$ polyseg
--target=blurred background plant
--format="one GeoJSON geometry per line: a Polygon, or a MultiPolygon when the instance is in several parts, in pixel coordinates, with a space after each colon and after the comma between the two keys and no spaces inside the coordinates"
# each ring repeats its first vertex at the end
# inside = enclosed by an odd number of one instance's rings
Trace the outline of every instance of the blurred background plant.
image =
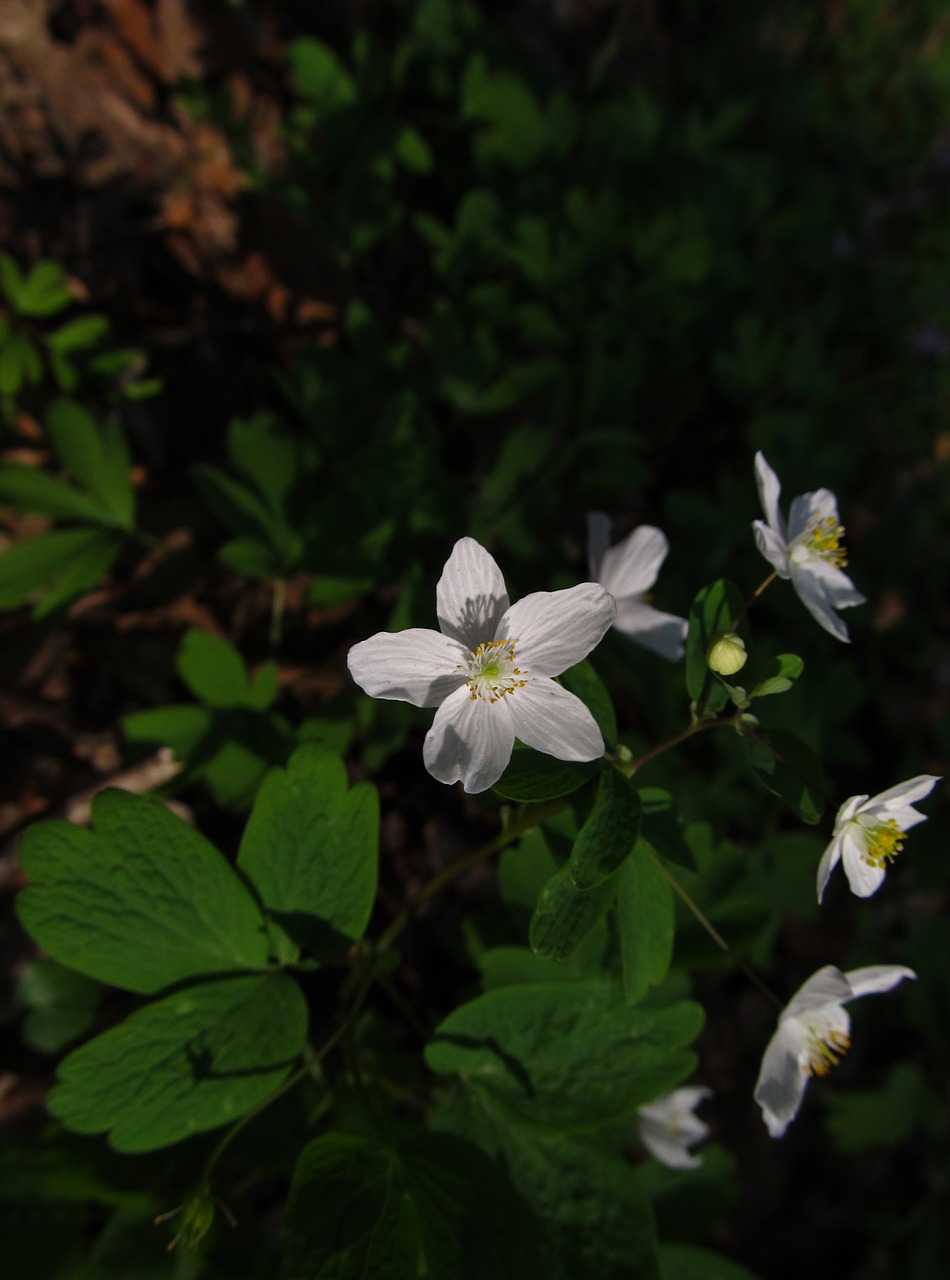
{"type": "MultiPolygon", "coordinates": [[[[347,645],[381,628],[433,625],[433,586],[454,539],[470,533],[499,555],[512,597],[585,579],[585,514],[608,511],[618,537],[642,522],[662,527],[672,547],[655,592],[658,607],[685,616],[699,586],[724,576],[751,590],[768,572],[750,536],[758,510],[751,458],[761,448],[783,481],[783,499],[824,486],[838,494],[853,579],[870,603],[848,615],[852,646],[836,646],[780,582],[751,611],[762,666],[791,647],[804,658],[804,677],[758,712],[766,728],[797,734],[821,759],[830,796],[873,793],[919,772],[942,773],[950,745],[950,622],[947,586],[950,444],[950,33],[938,1],[847,0],[822,6],[624,2],[425,0],[324,5],[68,0],[46,12],[27,4],[0,37],[7,120],[0,125],[0,394],[2,405],[0,604],[6,652],[0,706],[14,759],[0,797],[5,837],[165,745],[187,766],[167,787],[187,799],[203,829],[231,849],[263,774],[305,740],[329,746],[379,785],[383,806],[382,919],[447,856],[476,844],[494,819],[427,778],[418,753],[425,712],[355,697],[343,666],[347,645]]],[[[876,912],[861,911],[839,884],[818,915],[812,881],[824,839],[750,784],[741,742],[717,733],[649,766],[656,813],[682,854],[684,884],[736,950],[788,994],[820,963],[908,962],[920,973],[915,988],[862,1029],[861,1087],[826,1093],[778,1147],[765,1138],[750,1100],[765,1022],[759,997],[687,914],[677,915],[675,966],[708,1011],[699,1049],[718,1144],[703,1169],[671,1181],[657,1170],[654,1206],[665,1239],[716,1245],[769,1279],[797,1273],[817,1251],[837,1275],[932,1277],[946,1269],[947,1051],[948,844],[940,820],[918,829],[876,912]]],[[[139,1248],[149,1198],[181,1185],[187,1151],[138,1158],[135,1186],[98,1141],[57,1134],[7,1154],[18,1179],[10,1206],[22,1276],[115,1276],[139,1248]],[[43,1223],[52,1206],[68,1226],[58,1254],[43,1223]]],[[[505,908],[485,881],[465,882],[404,957],[423,1022],[435,1024],[475,981],[502,983],[517,925],[558,859],[536,847],[517,874],[507,853],[499,871],[505,908]]],[[[34,968],[19,990],[30,1017],[24,1048],[14,1032],[14,982],[6,995],[7,1124],[32,1136],[59,1032],[36,1028],[37,1009],[71,1004],[95,1019],[99,988],[70,991],[78,975],[34,968]]],[[[594,660],[617,705],[622,743],[637,755],[684,724],[683,672],[611,633],[594,660]]],[[[266,1213],[288,1178],[276,1129],[246,1149],[267,1171],[240,1266],[219,1238],[201,1275],[269,1274],[266,1213]]],[[[16,974],[29,953],[20,933],[5,943],[16,974]]],[[[301,1118],[289,1104],[277,1119],[293,1135],[301,1118]]]]}

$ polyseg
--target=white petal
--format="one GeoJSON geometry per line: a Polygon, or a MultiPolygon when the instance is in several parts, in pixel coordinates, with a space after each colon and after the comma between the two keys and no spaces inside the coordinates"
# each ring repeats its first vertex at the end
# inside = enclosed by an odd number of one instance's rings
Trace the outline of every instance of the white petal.
{"type": "Polygon", "coordinates": [[[847,823],[865,808],[865,804],[868,800],[868,795],[857,795],[850,798],[840,806],[835,820],[834,835],[840,835],[847,823]]]}
{"type": "Polygon", "coordinates": [[[755,520],[753,524],[755,539],[758,550],[771,565],[780,578],[787,579],[790,575],[786,544],[779,535],[761,520],[755,520]]]}
{"type": "Polygon", "coordinates": [[[817,873],[817,893],[818,903],[822,901],[824,891],[832,871],[839,861],[841,856],[841,843],[842,837],[836,836],[829,844],[825,850],[820,861],[817,873]]]}
{"type": "Polygon", "coordinates": [[[655,583],[660,568],[668,553],[669,547],[668,540],[661,530],[652,526],[644,525],[635,529],[623,540],[605,553],[597,579],[616,597],[642,594],[655,583]]]}
{"type": "Polygon", "coordinates": [[[638,599],[618,599],[614,628],[638,643],[670,661],[678,661],[683,656],[688,625],[687,620],[660,611],[638,599]]]}
{"type": "Polygon", "coordinates": [[[514,730],[505,697],[491,704],[479,698],[472,699],[467,688],[461,688],[449,697],[438,710],[424,743],[423,758],[427,770],[441,782],[448,784],[461,780],[466,791],[472,793],[484,792],[495,783],[507,767],[514,742],[514,730]]]}
{"type": "Polygon", "coordinates": [[[813,568],[813,562],[809,561],[805,564],[791,563],[791,577],[794,588],[802,601],[820,626],[842,642],[850,642],[847,627],[834,611],[836,606],[828,598],[828,593],[821,577],[813,568]]]}
{"type": "Polygon", "coordinates": [[[914,778],[897,785],[875,796],[872,803],[884,805],[890,805],[892,801],[902,800],[909,805],[927,796],[941,779],[939,776],[925,775],[920,775],[914,778]]]}
{"type": "Polygon", "coordinates": [[[862,834],[850,828],[841,835],[843,864],[852,891],[855,895],[863,898],[871,896],[878,889],[885,879],[885,867],[870,864],[865,857],[867,845],[862,834]]]}
{"type": "Polygon", "coordinates": [[[753,1096],[760,1107],[770,1134],[773,1138],[781,1137],[800,1107],[808,1079],[800,1063],[800,1055],[805,1042],[806,1032],[797,1019],[781,1020],[765,1051],[753,1096]]]}
{"type": "Polygon", "coordinates": [[[845,975],[834,965],[825,965],[805,981],[792,998],[780,1016],[781,1020],[799,1018],[832,1005],[840,1005],[851,996],[851,988],[845,975]]]}
{"type": "Polygon", "coordinates": [[[370,696],[382,699],[407,701],[418,707],[436,707],[465,681],[466,676],[455,669],[468,655],[456,641],[433,630],[414,628],[397,633],[379,633],[353,646],[347,655],[347,663],[354,681],[370,696]]]}
{"type": "Polygon", "coordinates": [[[587,522],[588,531],[587,542],[588,560],[589,570],[592,580],[599,581],[601,565],[609,547],[610,534],[612,526],[612,522],[606,514],[601,512],[588,513],[587,522]]]}
{"type": "Polygon", "coordinates": [[[437,615],[442,633],[461,642],[469,651],[493,638],[498,622],[509,606],[503,575],[493,557],[474,539],[466,537],[457,542],[445,566],[437,587],[437,615]]]}
{"type": "Polygon", "coordinates": [[[537,592],[523,598],[509,608],[496,629],[495,638],[516,641],[518,663],[531,677],[556,676],[582,660],[600,641],[614,620],[616,606],[613,597],[598,584],[584,583],[568,589],[554,592],[537,592]]]}
{"type": "Polygon", "coordinates": [[[779,499],[781,486],[776,474],[766,461],[760,450],[755,457],[755,474],[759,496],[768,524],[783,544],[788,541],[785,524],[779,508],[779,499]]]}
{"type": "Polygon", "coordinates": [[[791,504],[788,525],[788,540],[793,541],[815,523],[829,520],[838,525],[838,513],[836,497],[830,490],[823,488],[817,491],[796,497],[791,504]]]}
{"type": "Polygon", "coordinates": [[[588,761],[603,756],[604,746],[602,734],[591,713],[581,700],[548,678],[530,679],[524,687],[515,691],[502,700],[507,704],[516,736],[527,745],[561,760],[588,761]]]}
{"type": "Polygon", "coordinates": [[[824,596],[831,608],[838,609],[856,606],[866,602],[866,598],[857,589],[844,571],[822,558],[815,555],[808,563],[809,571],[821,581],[824,596]]]}
{"type": "Polygon", "coordinates": [[[861,997],[868,994],[885,992],[891,990],[906,978],[916,979],[916,973],[908,967],[899,965],[878,965],[859,968],[848,972],[844,975],[850,986],[853,998],[861,997]]]}

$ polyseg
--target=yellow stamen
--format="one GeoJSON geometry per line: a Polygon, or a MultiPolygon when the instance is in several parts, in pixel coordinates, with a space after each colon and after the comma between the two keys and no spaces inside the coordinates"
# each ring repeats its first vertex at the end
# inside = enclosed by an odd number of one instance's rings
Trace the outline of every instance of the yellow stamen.
{"type": "Polygon", "coordinates": [[[874,867],[884,867],[888,862],[893,861],[902,849],[906,833],[901,830],[893,818],[887,822],[865,830],[866,848],[864,854],[864,861],[874,867]]]}
{"type": "Polygon", "coordinates": [[[469,656],[468,662],[459,666],[456,670],[467,673],[470,700],[474,701],[479,699],[492,703],[526,685],[527,672],[516,666],[516,640],[502,639],[479,645],[469,656]]]}
{"type": "Polygon", "coordinates": [[[845,533],[844,528],[833,515],[823,518],[817,517],[807,526],[807,543],[815,553],[835,567],[841,568],[847,565],[847,553],[842,543],[845,533]]]}
{"type": "Polygon", "coordinates": [[[807,1059],[803,1068],[807,1075],[822,1077],[826,1076],[832,1068],[838,1065],[850,1048],[851,1040],[848,1034],[835,1030],[831,1030],[820,1035],[813,1033],[806,1047],[807,1059]]]}

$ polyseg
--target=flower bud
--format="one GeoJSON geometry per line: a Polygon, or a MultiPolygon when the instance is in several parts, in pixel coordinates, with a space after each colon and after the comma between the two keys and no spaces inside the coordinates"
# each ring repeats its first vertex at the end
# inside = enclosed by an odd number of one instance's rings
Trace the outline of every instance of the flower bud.
{"type": "Polygon", "coordinates": [[[706,661],[710,670],[721,676],[731,676],[743,667],[748,657],[744,642],[738,634],[729,631],[717,634],[710,643],[706,651],[706,661]]]}

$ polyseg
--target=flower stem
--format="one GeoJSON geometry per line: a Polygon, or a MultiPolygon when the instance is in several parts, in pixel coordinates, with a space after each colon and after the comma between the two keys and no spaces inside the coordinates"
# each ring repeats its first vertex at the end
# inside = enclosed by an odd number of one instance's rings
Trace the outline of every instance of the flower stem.
{"type": "Polygon", "coordinates": [[[773,570],[759,585],[742,605],[739,612],[732,621],[731,626],[731,630],[736,630],[740,622],[756,599],[760,597],[766,589],[777,578],[777,571],[773,570]]]}
{"type": "Polygon", "coordinates": [[[732,723],[731,719],[710,719],[698,721],[690,726],[649,750],[629,763],[619,765],[620,771],[630,778],[645,765],[654,759],[665,753],[691,737],[702,731],[721,727],[732,723]]]}

